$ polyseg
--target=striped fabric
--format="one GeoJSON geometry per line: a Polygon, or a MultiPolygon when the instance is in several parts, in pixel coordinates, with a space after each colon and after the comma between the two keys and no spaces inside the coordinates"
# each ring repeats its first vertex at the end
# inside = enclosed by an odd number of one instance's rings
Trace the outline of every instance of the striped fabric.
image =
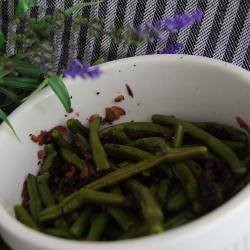
{"type": "MultiPolygon", "coordinates": [[[[105,19],[105,29],[110,30],[113,26],[118,27],[131,24],[137,25],[148,20],[157,21],[185,11],[189,12],[197,8],[202,9],[205,14],[202,22],[196,24],[175,34],[171,34],[165,33],[165,39],[157,43],[145,44],[140,47],[115,45],[107,35],[100,35],[96,38],[92,38],[88,33],[88,29],[84,27],[76,31],[71,28],[72,20],[67,20],[56,34],[54,40],[56,45],[55,58],[55,71],[59,71],[66,67],[69,61],[74,58],[78,58],[82,61],[88,63],[93,62],[102,56],[107,60],[112,60],[119,58],[153,53],[157,50],[175,42],[180,42],[184,44],[183,53],[211,57],[235,64],[244,68],[250,71],[250,0],[142,0],[105,0],[98,5],[91,8],[89,7],[79,11],[84,17],[99,17],[105,19]]],[[[82,0],[37,0],[39,7],[31,11],[31,15],[41,17],[48,13],[53,13],[55,9],[67,9],[82,0]]],[[[1,11],[0,22],[3,21],[4,29],[15,32],[16,27],[12,25],[7,26],[7,24],[14,14],[14,0],[0,0],[0,5],[1,11]]],[[[8,46],[8,53],[14,53],[14,47],[8,46]]]]}

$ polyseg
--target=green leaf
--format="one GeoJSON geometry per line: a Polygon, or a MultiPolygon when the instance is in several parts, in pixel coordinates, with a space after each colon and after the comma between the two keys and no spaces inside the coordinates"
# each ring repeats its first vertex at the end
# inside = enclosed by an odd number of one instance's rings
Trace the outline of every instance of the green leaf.
{"type": "Polygon", "coordinates": [[[21,103],[21,99],[13,92],[6,89],[7,88],[0,87],[0,93],[2,93],[4,95],[14,103],[19,104],[21,103]]]}
{"type": "Polygon", "coordinates": [[[71,14],[75,11],[79,9],[81,9],[89,6],[93,6],[98,4],[104,1],[102,0],[100,1],[96,1],[83,3],[79,3],[68,9],[64,12],[66,15],[70,15],[71,14]]]}
{"type": "Polygon", "coordinates": [[[38,80],[33,78],[29,78],[11,77],[7,77],[1,80],[0,78],[0,84],[4,85],[2,86],[10,87],[18,89],[22,89],[33,90],[37,88],[41,81],[38,80]]]}
{"type": "Polygon", "coordinates": [[[22,14],[25,13],[31,8],[37,5],[36,0],[18,0],[17,6],[16,9],[16,15],[22,14]]]}
{"type": "Polygon", "coordinates": [[[105,61],[105,59],[104,58],[100,58],[96,60],[93,64],[93,66],[99,65],[104,63],[105,61]]]}
{"type": "Polygon", "coordinates": [[[9,70],[1,68],[0,69],[0,79],[5,76],[6,76],[12,72],[13,71],[9,69],[9,70]]]}
{"type": "Polygon", "coordinates": [[[17,139],[20,141],[20,140],[15,130],[9,121],[7,116],[5,112],[1,109],[0,110],[0,119],[6,123],[12,131],[17,139]]]}
{"type": "Polygon", "coordinates": [[[5,37],[3,33],[3,32],[0,31],[0,52],[4,52],[5,50],[5,46],[6,42],[5,37]]]}
{"type": "Polygon", "coordinates": [[[61,102],[66,110],[67,111],[69,111],[71,107],[71,100],[68,91],[61,78],[57,76],[54,76],[48,79],[48,84],[52,89],[54,92],[58,97],[61,102]]]}

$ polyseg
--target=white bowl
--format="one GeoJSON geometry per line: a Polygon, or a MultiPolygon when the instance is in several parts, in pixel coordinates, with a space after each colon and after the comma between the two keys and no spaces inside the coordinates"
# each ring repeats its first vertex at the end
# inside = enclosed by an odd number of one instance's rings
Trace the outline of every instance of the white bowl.
{"type": "MultiPolygon", "coordinates": [[[[119,121],[142,120],[149,120],[153,113],[174,114],[182,118],[196,121],[203,120],[220,122],[236,126],[235,116],[239,115],[250,121],[250,73],[232,65],[219,61],[200,57],[177,55],[160,55],[125,59],[104,64],[101,69],[105,72],[98,80],[87,80],[79,78],[75,80],[67,78],[65,82],[73,98],[72,100],[74,111],[70,116],[75,116],[75,111],[80,113],[79,119],[83,121],[92,114],[98,113],[103,114],[104,107],[115,105],[112,100],[120,93],[125,94],[125,101],[119,104],[127,111],[127,115],[119,121]],[[127,95],[125,84],[129,85],[134,93],[134,99],[127,95]],[[99,96],[95,92],[100,92],[99,96]]],[[[64,116],[65,112],[61,105],[50,89],[46,89],[37,95],[31,98],[11,114],[9,118],[21,139],[21,143],[17,141],[8,127],[4,123],[0,128],[0,157],[1,161],[0,176],[0,231],[3,237],[14,250],[80,250],[84,249],[93,250],[190,250],[250,250],[250,194],[249,185],[231,200],[216,210],[191,223],[165,233],[148,237],[110,243],[105,242],[97,243],[70,241],[48,236],[32,230],[19,223],[13,216],[13,206],[21,201],[20,196],[23,182],[28,172],[34,173],[38,172],[37,158],[36,153],[39,147],[30,141],[29,135],[65,122],[69,118],[64,116]]]]}

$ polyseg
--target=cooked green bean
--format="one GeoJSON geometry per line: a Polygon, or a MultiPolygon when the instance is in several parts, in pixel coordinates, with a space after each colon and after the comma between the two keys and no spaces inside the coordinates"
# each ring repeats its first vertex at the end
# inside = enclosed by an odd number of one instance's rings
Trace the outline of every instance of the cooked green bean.
{"type": "Polygon", "coordinates": [[[136,221],[136,217],[131,213],[128,213],[128,212],[116,207],[110,206],[108,206],[107,209],[108,214],[115,219],[115,220],[121,227],[124,231],[126,231],[130,228],[135,225],[136,221]]]}
{"type": "Polygon", "coordinates": [[[173,142],[174,148],[178,148],[182,146],[183,142],[184,133],[184,129],[182,125],[177,125],[175,132],[175,134],[173,142]]]}
{"type": "Polygon", "coordinates": [[[70,229],[70,232],[77,238],[79,238],[83,236],[87,231],[89,225],[90,225],[91,207],[88,206],[88,207],[84,209],[81,213],[79,217],[73,224],[70,229]]]}
{"type": "Polygon", "coordinates": [[[36,221],[38,221],[38,216],[42,209],[42,203],[39,192],[37,186],[37,177],[31,174],[29,174],[27,178],[27,187],[30,200],[29,201],[29,208],[32,218],[36,221]]]}
{"type": "Polygon", "coordinates": [[[38,176],[37,179],[38,189],[43,203],[45,207],[49,207],[55,204],[55,202],[52,194],[48,185],[48,180],[49,176],[46,172],[45,174],[38,176]]]}
{"type": "Polygon", "coordinates": [[[86,186],[87,188],[96,189],[101,189],[106,187],[113,186],[131,177],[148,169],[150,169],[164,162],[168,162],[184,160],[189,158],[202,156],[207,154],[207,148],[205,147],[190,147],[188,148],[182,148],[178,150],[172,151],[166,154],[160,155],[162,156],[157,156],[151,159],[144,160],[137,163],[126,166],[111,173],[110,173],[103,177],[91,183],[86,186]]]}
{"type": "Polygon", "coordinates": [[[129,189],[136,198],[138,202],[140,205],[145,222],[148,226],[149,228],[149,232],[152,234],[159,233],[163,231],[163,223],[164,217],[159,204],[158,203],[152,195],[149,189],[145,186],[136,180],[131,179],[126,182],[126,184],[129,189]]]}
{"type": "Polygon", "coordinates": [[[61,201],[60,203],[50,207],[44,210],[40,213],[40,218],[39,216],[40,221],[45,221],[60,217],[63,214],[67,214],[72,212],[79,208],[84,204],[88,203],[102,205],[111,205],[125,207],[129,206],[130,204],[129,200],[125,197],[123,195],[108,193],[97,191],[90,189],[84,187],[80,190],[74,193],[61,201]]]}
{"type": "Polygon", "coordinates": [[[118,239],[121,240],[129,239],[133,238],[140,237],[147,235],[149,232],[149,230],[148,226],[141,223],[136,224],[134,227],[131,228],[127,231],[122,234],[118,239]]]}
{"type": "MultiPolygon", "coordinates": [[[[139,162],[135,164],[129,165],[114,171],[99,179],[88,184],[81,190],[85,190],[85,188],[99,190],[107,187],[114,186],[119,183],[131,177],[144,171],[145,170],[150,169],[166,161],[175,161],[184,160],[191,157],[201,156],[207,153],[207,149],[204,147],[190,147],[181,149],[177,152],[171,152],[167,154],[150,159],[139,162]]],[[[49,208],[45,209],[40,213],[39,218],[40,221],[46,221],[51,220],[60,216],[64,213],[73,211],[78,208],[82,205],[82,197],[79,190],[66,197],[60,203],[49,208]],[[64,206],[67,205],[68,207],[66,212],[64,206]]]]}
{"type": "Polygon", "coordinates": [[[134,161],[139,161],[144,159],[148,159],[154,157],[152,154],[145,151],[139,149],[135,147],[125,145],[115,144],[105,144],[104,147],[104,149],[108,155],[116,158],[134,161]]]}
{"type": "Polygon", "coordinates": [[[56,160],[58,154],[56,153],[58,152],[52,152],[48,154],[44,160],[42,164],[41,171],[43,173],[48,172],[50,168],[52,168],[56,160]]]}
{"type": "Polygon", "coordinates": [[[167,197],[169,193],[169,187],[170,183],[169,180],[165,179],[167,180],[163,180],[159,183],[156,191],[155,196],[157,199],[157,200],[161,207],[163,206],[166,201],[167,197]]]}
{"type": "Polygon", "coordinates": [[[67,122],[67,126],[70,131],[74,134],[77,134],[78,133],[85,137],[88,137],[89,135],[89,129],[82,124],[79,120],[71,118],[67,122]]]}
{"type": "Polygon", "coordinates": [[[164,228],[166,230],[172,229],[178,226],[182,225],[195,219],[195,215],[190,211],[184,211],[172,218],[171,218],[165,223],[164,228]]]}
{"type": "Polygon", "coordinates": [[[169,150],[169,145],[167,144],[163,138],[159,137],[149,137],[145,138],[141,138],[137,140],[131,142],[126,145],[130,146],[137,147],[137,148],[150,151],[150,152],[167,151],[169,150]]]}
{"type": "Polygon", "coordinates": [[[104,232],[105,229],[108,224],[109,218],[107,214],[103,213],[102,213],[98,215],[97,216],[92,223],[88,234],[87,236],[87,240],[94,241],[99,240],[104,232]]]}
{"type": "Polygon", "coordinates": [[[32,218],[26,209],[21,205],[18,205],[14,206],[14,209],[15,215],[17,219],[18,220],[25,225],[36,230],[40,230],[38,226],[34,220],[32,218]]]}
{"type": "Polygon", "coordinates": [[[55,130],[53,130],[52,135],[52,137],[54,141],[60,148],[64,148],[70,150],[74,151],[73,150],[72,145],[67,141],[63,138],[59,131],[55,130]]]}
{"type": "Polygon", "coordinates": [[[105,128],[100,131],[100,137],[105,138],[103,137],[108,137],[109,134],[114,130],[124,130],[125,125],[129,124],[129,122],[124,122],[126,123],[122,123],[111,126],[109,126],[105,128]]]}
{"type": "Polygon", "coordinates": [[[107,157],[100,140],[99,135],[99,130],[101,122],[101,118],[99,117],[94,117],[96,118],[91,121],[90,122],[90,144],[93,158],[96,168],[97,171],[99,171],[110,168],[110,164],[108,161],[107,157]]]}
{"type": "Polygon", "coordinates": [[[173,131],[169,128],[168,127],[157,124],[156,124],[149,122],[133,122],[125,124],[124,129],[125,132],[128,133],[141,133],[146,136],[161,136],[168,132],[172,132],[173,131]]]}
{"type": "Polygon", "coordinates": [[[164,125],[182,125],[185,131],[190,134],[197,139],[206,143],[213,151],[224,159],[226,160],[230,167],[232,172],[237,175],[241,175],[245,173],[246,173],[246,169],[233,151],[227,146],[218,139],[205,131],[194,125],[190,123],[181,120],[170,116],[158,115],[153,115],[152,118],[153,121],[164,125]]]}
{"type": "Polygon", "coordinates": [[[111,140],[115,140],[116,143],[125,144],[129,143],[131,141],[124,131],[119,129],[114,129],[110,131],[106,136],[107,137],[111,139],[111,140]]]}
{"type": "Polygon", "coordinates": [[[75,136],[75,140],[77,145],[81,149],[81,153],[84,154],[90,151],[90,146],[88,140],[80,134],[78,132],[75,136]]]}
{"type": "Polygon", "coordinates": [[[242,142],[233,141],[229,140],[223,140],[221,141],[233,150],[236,151],[238,151],[246,149],[246,144],[242,142]]]}
{"type": "Polygon", "coordinates": [[[196,162],[192,160],[187,160],[186,163],[191,171],[192,171],[193,175],[198,179],[199,179],[201,175],[203,170],[201,166],[201,165],[196,162]]]}
{"type": "Polygon", "coordinates": [[[77,156],[78,155],[69,150],[62,148],[60,151],[60,153],[63,159],[67,162],[74,165],[75,167],[81,171],[87,168],[87,166],[84,160],[77,156]]]}
{"type": "Polygon", "coordinates": [[[199,187],[198,183],[196,179],[190,170],[188,166],[185,162],[177,162],[173,168],[173,170],[175,174],[181,183],[186,193],[186,194],[190,200],[191,203],[194,210],[197,214],[201,214],[203,210],[202,206],[199,200],[199,187]]]}
{"type": "Polygon", "coordinates": [[[167,202],[166,207],[167,212],[174,213],[179,212],[185,208],[187,206],[188,202],[187,198],[182,190],[178,190],[178,192],[173,192],[175,193],[171,194],[167,202]]]}
{"type": "Polygon", "coordinates": [[[68,231],[60,228],[47,228],[49,229],[45,229],[45,233],[46,233],[53,236],[67,239],[72,239],[76,238],[68,231]]]}
{"type": "MultiPolygon", "coordinates": [[[[245,142],[247,141],[247,137],[245,133],[242,131],[234,127],[218,123],[212,122],[199,122],[197,123],[193,123],[197,126],[205,130],[209,133],[217,137],[218,132],[217,134],[213,133],[219,130],[219,133],[224,134],[226,134],[222,132],[225,131],[227,135],[227,137],[234,141],[245,142]]],[[[219,138],[222,139],[226,139],[224,138],[219,138]]]]}

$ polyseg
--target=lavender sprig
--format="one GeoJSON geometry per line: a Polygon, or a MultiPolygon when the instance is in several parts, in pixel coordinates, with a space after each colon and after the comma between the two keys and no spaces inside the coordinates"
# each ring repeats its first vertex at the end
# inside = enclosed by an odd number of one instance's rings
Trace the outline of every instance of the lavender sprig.
{"type": "Polygon", "coordinates": [[[63,71],[63,77],[69,76],[73,78],[76,78],[76,76],[80,76],[83,78],[87,78],[87,77],[91,78],[95,78],[99,77],[102,73],[102,72],[99,67],[91,67],[90,65],[86,64],[81,64],[81,62],[77,59],[73,59],[75,60],[72,60],[68,69],[63,71]]]}
{"type": "Polygon", "coordinates": [[[158,54],[176,54],[180,53],[180,52],[183,48],[183,44],[179,43],[175,43],[177,44],[171,44],[162,49],[158,50],[157,53],[158,54]]]}

